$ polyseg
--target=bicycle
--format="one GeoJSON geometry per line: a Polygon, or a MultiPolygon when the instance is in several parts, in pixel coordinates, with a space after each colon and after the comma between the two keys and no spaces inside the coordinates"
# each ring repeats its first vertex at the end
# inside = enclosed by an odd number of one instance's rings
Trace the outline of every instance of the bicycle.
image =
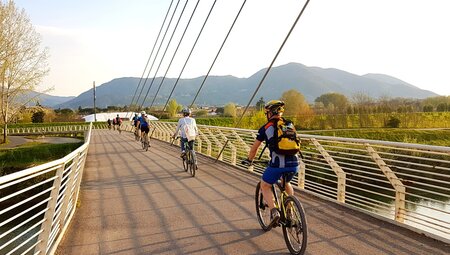
{"type": "MultiPolygon", "coordinates": [[[[286,244],[291,254],[304,254],[307,244],[307,223],[305,213],[301,203],[297,197],[288,195],[285,188],[286,183],[285,180],[290,178],[290,173],[284,173],[281,180],[274,184],[278,187],[279,193],[273,184],[272,187],[272,191],[274,195],[276,208],[280,211],[280,218],[277,226],[282,226],[283,234],[286,244]]],[[[255,204],[258,221],[263,230],[268,231],[272,228],[270,225],[271,220],[270,215],[270,210],[268,205],[264,199],[260,186],[261,186],[261,181],[256,185],[255,200],[255,204]]],[[[257,162],[255,161],[250,163],[250,165],[257,162]]],[[[260,163],[268,163],[262,161],[260,163]]]]}
{"type": "MultiPolygon", "coordinates": [[[[185,151],[186,151],[184,155],[182,156],[183,164],[183,168],[187,173],[188,169],[192,177],[195,177],[196,171],[197,169],[198,171],[197,161],[195,153],[195,151],[189,146],[189,142],[185,140],[186,141],[181,141],[184,143],[185,151]]],[[[179,139],[181,137],[176,137],[176,138],[172,140],[171,145],[172,146],[175,140],[179,139]]]]}

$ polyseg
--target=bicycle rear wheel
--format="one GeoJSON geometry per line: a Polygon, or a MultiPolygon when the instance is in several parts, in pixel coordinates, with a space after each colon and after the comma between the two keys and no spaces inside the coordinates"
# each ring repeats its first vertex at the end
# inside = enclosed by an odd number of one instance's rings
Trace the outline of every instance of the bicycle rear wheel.
{"type": "Polygon", "coordinates": [[[186,153],[182,158],[183,165],[183,169],[187,172],[189,167],[188,160],[188,154],[186,153]]]}
{"type": "Polygon", "coordinates": [[[266,231],[270,230],[269,226],[271,221],[270,211],[269,207],[265,201],[263,197],[263,194],[261,190],[261,182],[258,182],[257,187],[256,185],[255,200],[256,212],[258,220],[259,223],[263,230],[266,231]]]}
{"type": "Polygon", "coordinates": [[[285,207],[286,213],[285,218],[285,225],[283,225],[283,233],[286,244],[291,254],[304,254],[307,244],[307,224],[304,210],[300,202],[297,198],[293,196],[289,196],[285,201],[285,207]]]}
{"type": "Polygon", "coordinates": [[[192,150],[188,150],[189,158],[189,167],[190,173],[192,177],[195,177],[196,171],[196,159],[195,155],[192,150]]]}

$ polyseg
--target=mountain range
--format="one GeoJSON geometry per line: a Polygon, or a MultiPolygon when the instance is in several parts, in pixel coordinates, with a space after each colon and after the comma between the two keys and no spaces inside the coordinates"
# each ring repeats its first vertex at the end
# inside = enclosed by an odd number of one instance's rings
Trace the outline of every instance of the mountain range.
{"type": "MultiPolygon", "coordinates": [[[[295,89],[301,92],[309,103],[313,103],[316,98],[324,93],[335,92],[343,94],[350,98],[356,93],[363,93],[374,98],[382,96],[412,98],[421,99],[438,95],[433,92],[419,88],[394,77],[382,74],[374,74],[358,75],[332,68],[309,67],[298,63],[290,63],[285,65],[274,67],[270,70],[255,99],[262,97],[267,100],[279,98],[285,90],[295,89]]],[[[242,105],[246,105],[267,69],[263,69],[248,78],[240,78],[232,76],[208,76],[196,102],[197,105],[214,105],[219,106],[231,102],[242,105]]],[[[115,79],[96,87],[96,103],[97,107],[117,106],[130,104],[139,82],[140,78],[132,77],[125,77],[115,79]]],[[[175,78],[166,78],[158,77],[154,79],[149,78],[146,82],[143,92],[138,101],[140,105],[150,85],[152,85],[144,105],[150,105],[158,88],[163,81],[162,86],[155,100],[154,105],[160,105],[165,103],[176,80],[175,78]]],[[[203,76],[190,79],[180,79],[172,97],[180,104],[187,105],[191,103],[204,78],[203,76]]],[[[93,107],[93,91],[91,89],[65,102],[53,105],[54,108],[64,108],[93,107]]],[[[144,80],[143,80],[137,92],[139,96],[144,80]]]]}

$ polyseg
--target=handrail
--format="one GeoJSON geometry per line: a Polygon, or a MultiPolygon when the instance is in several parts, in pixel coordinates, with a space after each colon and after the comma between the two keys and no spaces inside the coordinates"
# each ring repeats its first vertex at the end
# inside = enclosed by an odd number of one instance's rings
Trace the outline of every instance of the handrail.
{"type": "MultiPolygon", "coordinates": [[[[294,177],[293,182],[298,189],[385,220],[445,242],[450,244],[450,193],[448,189],[450,185],[450,147],[415,144],[361,139],[299,134],[302,144],[302,149],[305,159],[300,160],[300,167],[299,176],[294,177]],[[421,217],[414,216],[420,211],[421,217]]],[[[257,132],[256,130],[198,125],[201,141],[200,146],[196,145],[198,152],[216,159],[219,152],[213,149],[208,150],[201,144],[208,140],[211,144],[224,143],[226,138],[231,146],[227,146],[219,160],[225,163],[260,174],[264,171],[264,166],[256,165],[249,167],[242,165],[240,161],[245,158],[257,132]]],[[[175,130],[177,122],[153,122],[156,127],[155,138],[166,142],[175,130]]],[[[263,158],[268,159],[268,153],[263,158]]]]}
{"type": "MultiPolygon", "coordinates": [[[[34,249],[33,254],[54,254],[74,214],[78,197],[82,175],[86,159],[93,127],[92,122],[85,132],[85,143],[77,149],[60,159],[4,176],[0,176],[0,196],[4,201],[0,203],[0,233],[5,233],[0,236],[0,254],[24,254],[34,249]]],[[[41,131],[45,129],[33,129],[41,131]]],[[[74,128],[80,130],[85,130],[80,128],[74,128]]]]}

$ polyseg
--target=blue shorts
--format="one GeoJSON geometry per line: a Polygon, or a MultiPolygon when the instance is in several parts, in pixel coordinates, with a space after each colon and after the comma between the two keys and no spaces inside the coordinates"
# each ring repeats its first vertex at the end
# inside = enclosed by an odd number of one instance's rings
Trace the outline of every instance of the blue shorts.
{"type": "Polygon", "coordinates": [[[272,184],[276,183],[281,177],[286,172],[290,173],[286,181],[287,182],[291,181],[294,176],[298,171],[299,166],[292,167],[280,168],[270,167],[271,166],[267,167],[263,174],[262,179],[263,181],[267,183],[272,184]]]}

